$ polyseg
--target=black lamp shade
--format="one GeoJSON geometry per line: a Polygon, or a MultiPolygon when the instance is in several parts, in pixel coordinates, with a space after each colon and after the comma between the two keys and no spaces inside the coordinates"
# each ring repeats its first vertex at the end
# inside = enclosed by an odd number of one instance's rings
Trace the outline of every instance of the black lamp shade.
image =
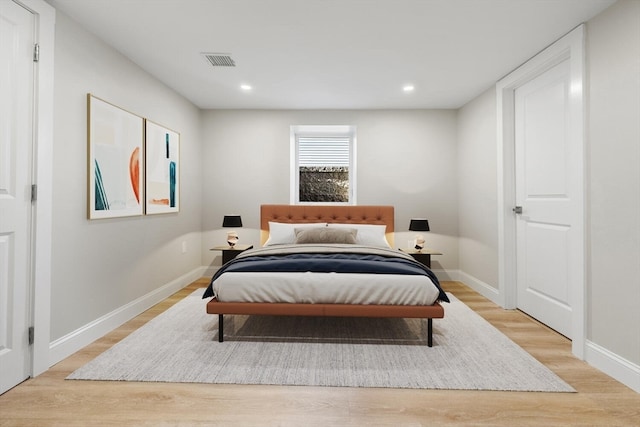
{"type": "Polygon", "coordinates": [[[242,223],[241,216],[239,215],[225,215],[223,221],[222,227],[230,227],[237,228],[242,227],[242,223]]]}
{"type": "Polygon", "coordinates": [[[409,230],[412,231],[430,231],[428,219],[417,218],[415,219],[411,219],[410,222],[409,230]]]}

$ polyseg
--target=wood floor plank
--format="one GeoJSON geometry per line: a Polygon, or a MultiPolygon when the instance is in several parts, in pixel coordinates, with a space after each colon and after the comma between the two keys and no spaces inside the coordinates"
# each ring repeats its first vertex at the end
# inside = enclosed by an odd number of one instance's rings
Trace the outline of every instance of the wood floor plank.
{"type": "Polygon", "coordinates": [[[66,381],[66,376],[196,289],[206,286],[208,279],[204,277],[73,355],[57,364],[37,378],[31,379],[0,396],[0,426],[200,426],[377,426],[471,425],[478,426],[640,426],[640,395],[571,355],[571,341],[516,310],[503,310],[461,283],[444,281],[443,287],[464,302],[575,388],[578,393],[553,393],[313,387],[150,383],[83,381],[66,381]]]}

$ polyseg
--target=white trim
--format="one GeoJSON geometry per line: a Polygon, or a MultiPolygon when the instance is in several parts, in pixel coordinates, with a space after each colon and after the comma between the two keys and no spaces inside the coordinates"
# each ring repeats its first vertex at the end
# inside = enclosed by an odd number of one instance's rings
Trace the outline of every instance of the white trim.
{"type": "Polygon", "coordinates": [[[51,276],[52,220],[53,146],[54,74],[55,24],[55,9],[42,0],[14,0],[34,14],[36,30],[35,38],[40,47],[40,55],[34,75],[35,83],[35,120],[34,174],[38,188],[36,204],[34,210],[34,233],[32,241],[33,255],[33,275],[31,309],[33,326],[35,331],[32,353],[30,375],[35,376],[49,369],[50,310],[51,276]]]}
{"type": "Polygon", "coordinates": [[[585,360],[591,365],[637,392],[640,393],[640,366],[635,364],[596,344],[590,341],[586,342],[585,360]]]}
{"type": "Polygon", "coordinates": [[[96,340],[170,296],[203,276],[207,267],[198,267],[190,272],[135,300],[91,322],[52,342],[49,351],[49,366],[56,364],[96,340]]]}
{"type": "Polygon", "coordinates": [[[514,126],[514,90],[564,60],[570,60],[570,95],[571,135],[580,141],[577,145],[581,151],[569,160],[576,163],[572,166],[578,172],[572,177],[576,180],[572,185],[580,190],[573,196],[581,210],[572,219],[577,232],[576,250],[571,253],[577,257],[571,264],[576,267],[570,272],[573,278],[570,291],[572,312],[572,353],[581,360],[584,356],[586,329],[585,304],[586,263],[585,234],[585,187],[584,173],[585,163],[583,82],[584,68],[584,26],[580,25],[575,29],[501,80],[496,85],[497,97],[498,177],[498,220],[499,304],[508,309],[516,308],[516,228],[515,215],[510,211],[515,204],[514,126]]]}
{"type": "MultiPolygon", "coordinates": [[[[635,364],[630,361],[623,358],[599,345],[587,340],[585,344],[585,361],[594,367],[637,392],[640,393],[640,366],[635,364]]],[[[477,292],[496,303],[499,298],[498,290],[483,282],[464,272],[460,272],[460,281],[477,292]]]]}
{"type": "Polygon", "coordinates": [[[454,270],[446,269],[431,269],[434,274],[435,274],[439,281],[459,281],[459,270],[455,269],[454,270]]]}
{"type": "Polygon", "coordinates": [[[290,126],[290,186],[290,205],[295,205],[297,197],[295,193],[297,185],[297,178],[296,174],[297,168],[297,158],[295,154],[297,152],[296,147],[296,134],[297,126],[290,126]]]}
{"type": "Polygon", "coordinates": [[[500,306],[500,295],[499,290],[492,286],[460,270],[459,277],[459,281],[463,283],[486,298],[490,300],[500,306]]]}

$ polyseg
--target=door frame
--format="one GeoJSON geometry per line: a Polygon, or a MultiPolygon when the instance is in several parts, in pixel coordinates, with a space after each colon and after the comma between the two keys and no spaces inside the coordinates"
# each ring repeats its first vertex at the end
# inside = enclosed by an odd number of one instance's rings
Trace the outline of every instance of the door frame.
{"type": "Polygon", "coordinates": [[[577,358],[584,359],[585,339],[587,322],[585,307],[586,268],[585,229],[585,154],[584,125],[585,121],[584,90],[584,25],[582,24],[570,32],[500,80],[496,85],[497,112],[498,198],[498,233],[499,301],[502,307],[515,310],[517,298],[516,215],[511,211],[516,202],[515,183],[515,90],[564,60],[570,60],[570,115],[569,124],[574,144],[579,148],[580,155],[569,158],[573,166],[579,173],[573,176],[572,186],[576,188],[575,200],[579,208],[572,219],[576,229],[577,246],[581,249],[579,254],[574,254],[580,262],[572,263],[570,291],[570,304],[572,308],[572,352],[577,358]]]}
{"type": "Polygon", "coordinates": [[[37,200],[33,206],[31,251],[32,261],[30,298],[31,304],[29,310],[34,331],[34,342],[31,351],[31,376],[38,375],[50,368],[50,329],[52,237],[53,139],[54,81],[55,17],[55,9],[43,0],[12,0],[33,13],[35,18],[35,39],[39,46],[39,59],[34,72],[34,128],[32,182],[37,184],[37,200]]]}

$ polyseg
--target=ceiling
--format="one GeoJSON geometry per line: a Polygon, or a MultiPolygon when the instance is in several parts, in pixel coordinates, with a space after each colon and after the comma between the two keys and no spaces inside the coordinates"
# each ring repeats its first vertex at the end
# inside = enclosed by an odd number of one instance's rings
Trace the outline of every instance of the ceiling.
{"type": "Polygon", "coordinates": [[[458,108],[484,91],[502,77],[557,39],[612,4],[615,0],[48,0],[51,4],[164,83],[203,109],[389,109],[458,108]],[[201,53],[229,54],[237,66],[212,66],[201,53]],[[405,93],[403,87],[410,84],[416,89],[405,93]],[[251,90],[241,90],[242,84],[251,85],[251,90]]]}

